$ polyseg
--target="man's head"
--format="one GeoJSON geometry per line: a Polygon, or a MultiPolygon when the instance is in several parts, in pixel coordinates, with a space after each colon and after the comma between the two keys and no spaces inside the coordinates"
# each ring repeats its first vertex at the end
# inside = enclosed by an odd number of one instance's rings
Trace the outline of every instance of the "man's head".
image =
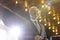
{"type": "Polygon", "coordinates": [[[37,7],[33,6],[31,8],[30,6],[29,12],[31,20],[37,20],[39,16],[40,12],[40,11],[37,7]]]}

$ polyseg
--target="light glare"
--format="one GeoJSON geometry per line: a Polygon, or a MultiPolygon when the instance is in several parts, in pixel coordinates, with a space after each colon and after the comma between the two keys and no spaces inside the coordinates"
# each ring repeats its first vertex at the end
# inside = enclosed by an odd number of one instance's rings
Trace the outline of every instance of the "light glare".
{"type": "Polygon", "coordinates": [[[44,8],[44,5],[42,5],[42,8],[44,8]]]}
{"type": "Polygon", "coordinates": [[[40,23],[42,20],[39,20],[40,23]]]}
{"type": "Polygon", "coordinates": [[[59,24],[60,24],[60,21],[56,22],[59,24]]]}
{"type": "Polygon", "coordinates": [[[6,30],[0,28],[0,40],[7,40],[7,34],[6,30]]]}
{"type": "Polygon", "coordinates": [[[46,26],[48,24],[45,23],[44,25],[46,26]]]}
{"type": "Polygon", "coordinates": [[[23,33],[22,29],[23,28],[21,28],[17,25],[13,26],[9,29],[8,35],[9,33],[9,39],[13,40],[18,40],[19,36],[22,36],[23,35],[22,31],[23,33]],[[14,39],[12,39],[12,38],[13,38],[14,39]]]}
{"type": "Polygon", "coordinates": [[[56,18],[57,17],[53,17],[54,21],[56,18]]]}
{"type": "Polygon", "coordinates": [[[55,32],[55,30],[51,30],[54,32],[55,32]]]}
{"type": "Polygon", "coordinates": [[[48,14],[51,14],[51,12],[48,12],[48,14]]]}
{"type": "Polygon", "coordinates": [[[52,28],[53,29],[55,29],[54,25],[52,28]]]}
{"type": "Polygon", "coordinates": [[[42,0],[41,3],[44,4],[44,0],[42,0]]]}
{"type": "Polygon", "coordinates": [[[56,31],[57,32],[58,32],[57,28],[56,31]]]}
{"type": "Polygon", "coordinates": [[[0,19],[0,24],[3,25],[4,25],[3,21],[0,19]]]}
{"type": "Polygon", "coordinates": [[[28,11],[27,7],[25,10],[26,11],[28,11]]]}
{"type": "Polygon", "coordinates": [[[51,27],[47,28],[50,29],[51,29],[51,27]]]}
{"type": "Polygon", "coordinates": [[[58,34],[57,32],[56,35],[58,34]]]}
{"type": "Polygon", "coordinates": [[[10,30],[10,34],[14,35],[18,35],[20,31],[21,30],[17,27],[12,27],[10,30]]]}
{"type": "Polygon", "coordinates": [[[18,4],[18,1],[16,1],[16,4],[18,4]]]}

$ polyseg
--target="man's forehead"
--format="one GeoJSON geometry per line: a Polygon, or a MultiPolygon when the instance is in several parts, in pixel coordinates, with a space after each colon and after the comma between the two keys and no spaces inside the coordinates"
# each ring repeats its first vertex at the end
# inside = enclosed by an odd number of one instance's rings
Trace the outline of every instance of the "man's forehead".
{"type": "Polygon", "coordinates": [[[29,8],[29,14],[34,14],[38,13],[39,9],[37,7],[33,6],[29,8]]]}

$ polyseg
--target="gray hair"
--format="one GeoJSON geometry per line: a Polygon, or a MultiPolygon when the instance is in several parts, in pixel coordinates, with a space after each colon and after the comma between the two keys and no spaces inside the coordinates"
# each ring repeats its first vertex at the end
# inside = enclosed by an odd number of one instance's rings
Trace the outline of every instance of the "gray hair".
{"type": "Polygon", "coordinates": [[[31,20],[37,20],[37,19],[40,15],[40,10],[35,6],[33,6],[29,8],[29,12],[31,20]]]}

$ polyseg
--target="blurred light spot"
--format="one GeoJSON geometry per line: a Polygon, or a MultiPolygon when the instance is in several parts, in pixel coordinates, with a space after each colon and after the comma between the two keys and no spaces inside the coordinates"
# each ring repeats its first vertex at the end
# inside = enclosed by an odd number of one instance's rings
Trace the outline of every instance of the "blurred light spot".
{"type": "Polygon", "coordinates": [[[46,26],[48,24],[45,23],[44,25],[46,26]]]}
{"type": "Polygon", "coordinates": [[[42,20],[39,20],[40,23],[42,20]]]}
{"type": "Polygon", "coordinates": [[[48,12],[48,14],[51,14],[51,12],[48,12]]]}
{"type": "Polygon", "coordinates": [[[24,28],[20,28],[22,27],[18,25],[12,25],[9,29],[8,35],[9,33],[10,40],[18,40],[19,37],[22,37],[24,30],[23,32],[24,28]]]}
{"type": "Polygon", "coordinates": [[[3,25],[4,25],[3,21],[0,19],[0,24],[3,25]]]}
{"type": "Polygon", "coordinates": [[[39,19],[41,19],[41,16],[39,16],[39,19]]]}
{"type": "Polygon", "coordinates": [[[56,18],[57,17],[53,17],[54,21],[56,18]]]}
{"type": "Polygon", "coordinates": [[[44,18],[44,22],[46,22],[46,18],[44,18]]]}
{"type": "Polygon", "coordinates": [[[52,23],[48,22],[48,26],[51,26],[51,24],[52,23]]]}
{"type": "Polygon", "coordinates": [[[41,3],[44,4],[44,0],[42,0],[41,3]]]}
{"type": "Polygon", "coordinates": [[[28,7],[28,4],[26,0],[25,1],[25,7],[28,7]]]}
{"type": "Polygon", "coordinates": [[[56,22],[59,24],[60,24],[60,21],[56,22]]]}
{"type": "Polygon", "coordinates": [[[58,35],[58,33],[55,34],[58,35]]]}
{"type": "Polygon", "coordinates": [[[56,31],[57,32],[58,32],[57,28],[56,31]]]}
{"type": "Polygon", "coordinates": [[[26,11],[28,11],[27,7],[25,10],[26,11]]]}
{"type": "Polygon", "coordinates": [[[42,5],[42,9],[43,8],[46,6],[42,5]]]}
{"type": "Polygon", "coordinates": [[[18,4],[18,1],[16,1],[16,4],[18,4]]]}
{"type": "Polygon", "coordinates": [[[55,32],[55,30],[51,30],[54,32],[55,32]]]}
{"type": "Polygon", "coordinates": [[[47,28],[50,29],[51,29],[51,27],[47,28]]]}
{"type": "Polygon", "coordinates": [[[54,25],[52,28],[53,29],[55,29],[54,25]]]}
{"type": "Polygon", "coordinates": [[[0,40],[7,40],[7,34],[6,30],[0,28],[0,40]]]}

